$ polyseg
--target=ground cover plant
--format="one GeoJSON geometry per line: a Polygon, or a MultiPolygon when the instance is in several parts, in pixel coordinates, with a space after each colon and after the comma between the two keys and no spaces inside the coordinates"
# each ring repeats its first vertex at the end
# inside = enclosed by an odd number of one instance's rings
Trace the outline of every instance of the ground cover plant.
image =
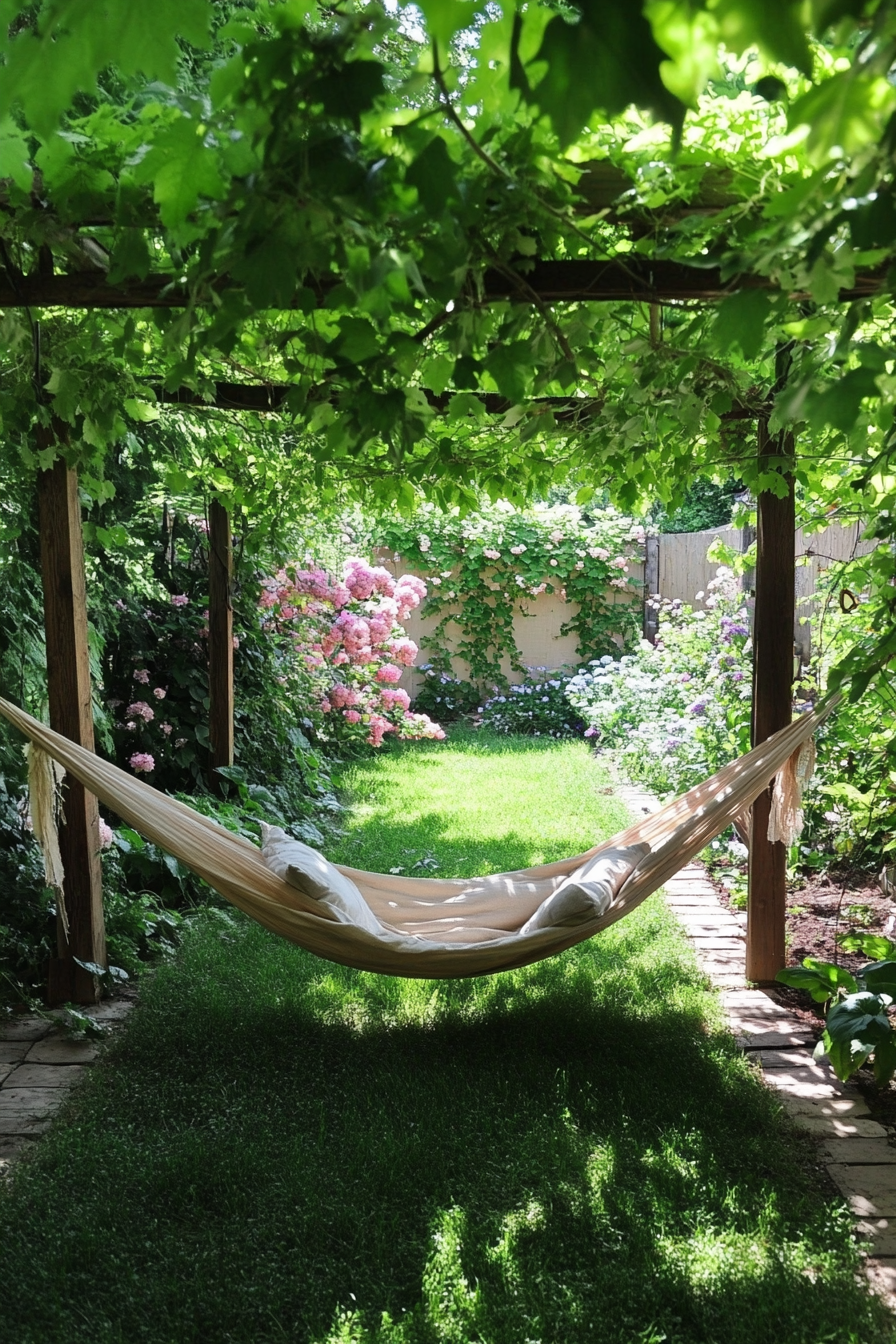
{"type": "MultiPolygon", "coordinates": [[[[20,1344],[172,1344],[256,1344],[260,1338],[310,1344],[512,1344],[539,1339],[592,1344],[882,1344],[892,1336],[888,1316],[857,1282],[848,1216],[816,1188],[817,1174],[725,1034],[681,934],[657,897],[605,935],[546,963],[502,976],[442,983],[383,979],[317,961],[231,913],[215,914],[192,930],[177,960],[154,976],[107,1068],[99,1069],[0,1198],[4,1262],[0,1333],[20,1344]]],[[[574,851],[623,824],[623,810],[582,744],[462,733],[447,744],[404,745],[352,768],[346,782],[354,801],[339,858],[366,866],[458,874],[527,865],[574,851]]]]}

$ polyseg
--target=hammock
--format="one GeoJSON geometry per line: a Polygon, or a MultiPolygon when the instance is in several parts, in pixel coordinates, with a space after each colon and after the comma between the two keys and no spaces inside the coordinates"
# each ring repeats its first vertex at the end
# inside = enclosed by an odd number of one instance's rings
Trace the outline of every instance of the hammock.
{"type": "Polygon", "coordinates": [[[831,697],[815,711],[805,715],[682,796],[584,854],[534,868],[467,880],[416,879],[333,866],[311,850],[270,827],[268,863],[256,846],[62,736],[1,698],[0,713],[30,740],[34,759],[42,753],[61,764],[108,808],[199,875],[230,902],[267,928],[320,957],[361,970],[406,977],[433,978],[472,977],[520,967],[550,957],[596,934],[634,909],[747,809],[777,775],[772,812],[780,831],[781,817],[799,818],[798,796],[802,749],[835,702],[831,697]],[[321,872],[328,869],[336,886],[360,896],[353,913],[338,899],[322,900],[318,877],[298,876],[285,844],[313,856],[321,872]],[[600,888],[601,901],[584,901],[552,922],[550,902],[588,886],[588,866],[605,860],[610,877],[600,888]]]}

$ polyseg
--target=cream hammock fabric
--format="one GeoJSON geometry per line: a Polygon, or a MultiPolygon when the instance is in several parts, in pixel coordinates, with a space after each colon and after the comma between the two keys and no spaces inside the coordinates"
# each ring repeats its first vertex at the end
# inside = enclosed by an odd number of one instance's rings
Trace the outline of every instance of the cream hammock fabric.
{"type": "Polygon", "coordinates": [[[750,806],[776,775],[775,815],[798,815],[797,780],[803,746],[833,706],[833,700],[804,716],[681,797],[584,854],[530,869],[467,880],[416,879],[342,868],[337,871],[356,885],[366,903],[364,925],[348,923],[270,869],[256,846],[58,734],[1,698],[0,711],[36,747],[61,764],[106,806],[157,845],[183,862],[228,900],[270,930],[321,957],[362,970],[407,977],[434,978],[470,977],[515,968],[549,957],[587,939],[630,912],[750,806]],[[647,848],[602,915],[522,933],[523,926],[568,877],[601,853],[641,845],[647,848]]]}

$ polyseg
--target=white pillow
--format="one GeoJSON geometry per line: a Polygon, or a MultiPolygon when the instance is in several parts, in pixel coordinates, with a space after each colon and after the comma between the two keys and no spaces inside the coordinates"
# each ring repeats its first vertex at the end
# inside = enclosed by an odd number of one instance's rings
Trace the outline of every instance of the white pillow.
{"type": "Polygon", "coordinates": [[[571,926],[603,916],[610,907],[619,889],[638,864],[651,850],[645,842],[626,847],[609,849],[596,856],[570,875],[538,908],[519,932],[525,934],[550,927],[571,926]]]}
{"type": "Polygon", "coordinates": [[[353,925],[372,933],[382,933],[382,927],[353,881],[344,875],[317,851],[289,835],[283,829],[261,823],[262,847],[262,858],[268,868],[304,894],[321,903],[341,922],[353,925]]]}

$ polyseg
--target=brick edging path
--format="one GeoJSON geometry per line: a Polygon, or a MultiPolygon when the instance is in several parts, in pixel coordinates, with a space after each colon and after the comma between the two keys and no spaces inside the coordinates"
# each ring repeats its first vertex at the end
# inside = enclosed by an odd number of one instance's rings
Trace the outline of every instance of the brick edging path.
{"type": "MultiPolygon", "coordinates": [[[[802,1023],[763,990],[749,987],[745,975],[745,915],[738,916],[723,905],[701,864],[691,862],[664,885],[666,902],[683,926],[702,970],[719,993],[729,1026],[739,1046],[761,1070],[764,1083],[774,1089],[793,1121],[820,1140],[820,1158],[855,1218],[857,1234],[873,1246],[865,1262],[865,1275],[872,1289],[896,1312],[896,1148],[890,1145],[886,1128],[871,1118],[867,1104],[856,1089],[839,1081],[831,1068],[813,1061],[815,1038],[802,1023]]],[[[616,790],[637,817],[658,809],[658,801],[644,790],[620,781],[616,790]]]]}
{"type": "MultiPolygon", "coordinates": [[[[16,1016],[0,1021],[0,1178],[5,1177],[16,1159],[22,1156],[48,1127],[54,1114],[100,1054],[104,1042],[73,1038],[49,1016],[16,1016]]],[[[99,1025],[111,1030],[125,1020],[134,1003],[134,997],[121,997],[82,1010],[99,1025]]]]}

